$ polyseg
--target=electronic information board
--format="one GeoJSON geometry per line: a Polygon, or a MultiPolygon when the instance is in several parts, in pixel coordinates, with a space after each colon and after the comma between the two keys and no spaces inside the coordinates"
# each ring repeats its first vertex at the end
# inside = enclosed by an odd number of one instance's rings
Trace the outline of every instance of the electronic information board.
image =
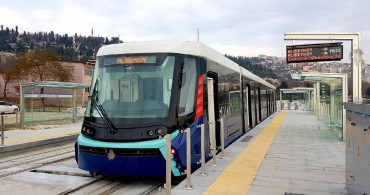
{"type": "Polygon", "coordinates": [[[301,45],[294,45],[288,46],[286,47],[287,53],[287,63],[309,62],[322,61],[335,61],[343,59],[343,47],[342,42],[338,42],[334,43],[317,44],[301,45]]]}

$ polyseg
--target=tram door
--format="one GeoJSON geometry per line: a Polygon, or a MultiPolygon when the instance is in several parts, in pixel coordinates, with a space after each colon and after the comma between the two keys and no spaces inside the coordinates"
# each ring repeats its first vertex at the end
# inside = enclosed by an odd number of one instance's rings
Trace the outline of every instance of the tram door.
{"type": "Polygon", "coordinates": [[[243,133],[247,132],[252,128],[252,124],[251,103],[251,95],[250,86],[248,83],[245,87],[245,90],[243,90],[244,100],[244,126],[245,128],[243,133]]]}
{"type": "Polygon", "coordinates": [[[209,132],[210,138],[211,148],[213,148],[212,145],[215,144],[216,148],[220,145],[220,129],[219,120],[218,120],[220,117],[219,113],[218,98],[218,89],[217,78],[217,74],[213,75],[207,75],[212,77],[207,77],[207,84],[208,104],[208,112],[209,132]],[[215,139],[211,138],[215,137],[215,139]],[[215,141],[216,143],[213,142],[215,141]]]}
{"type": "Polygon", "coordinates": [[[252,127],[256,126],[257,122],[257,113],[256,98],[256,94],[254,85],[253,87],[252,87],[251,85],[250,92],[251,92],[250,97],[251,107],[250,111],[251,117],[251,122],[252,120],[251,127],[252,127]]]}
{"type": "Polygon", "coordinates": [[[257,95],[258,109],[258,120],[256,121],[261,122],[262,120],[261,105],[261,96],[260,89],[261,88],[257,87],[257,95]]]}
{"type": "Polygon", "coordinates": [[[266,99],[267,103],[267,113],[266,118],[271,114],[270,99],[270,93],[268,89],[266,89],[266,97],[267,101],[266,99]]]}
{"type": "Polygon", "coordinates": [[[259,98],[259,91],[257,87],[256,86],[254,91],[255,109],[255,124],[256,126],[259,122],[259,104],[260,106],[259,101],[260,103],[259,98]]]}

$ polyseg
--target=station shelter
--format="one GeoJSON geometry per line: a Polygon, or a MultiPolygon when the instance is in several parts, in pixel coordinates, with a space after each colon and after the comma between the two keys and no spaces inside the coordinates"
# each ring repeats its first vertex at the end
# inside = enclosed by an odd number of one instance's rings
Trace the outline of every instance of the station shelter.
{"type": "Polygon", "coordinates": [[[286,109],[290,110],[291,109],[298,110],[313,111],[314,100],[315,100],[313,96],[314,94],[315,89],[313,88],[299,87],[295,88],[289,89],[280,89],[280,100],[278,105],[282,110],[286,109]]]}
{"type": "MultiPolygon", "coordinates": [[[[287,100],[287,95],[284,96],[283,94],[303,94],[303,101],[305,109],[311,111],[328,127],[333,131],[337,132],[338,139],[345,141],[346,139],[346,128],[344,124],[345,122],[345,115],[346,113],[342,103],[347,102],[348,90],[348,85],[347,74],[343,73],[330,73],[308,72],[299,73],[299,79],[305,82],[313,82],[313,88],[304,88],[282,89],[280,91],[280,97],[283,98],[279,101],[284,103],[284,99],[287,100]]],[[[281,107],[286,109],[286,105],[281,107]]],[[[292,109],[292,106],[289,107],[292,109]]],[[[296,75],[294,77],[298,77],[296,75]]]]}
{"type": "Polygon", "coordinates": [[[56,125],[74,123],[82,120],[86,109],[87,99],[85,92],[89,90],[90,85],[86,84],[65,82],[47,81],[40,82],[34,82],[24,83],[20,85],[20,121],[22,129],[26,129],[33,128],[38,125],[56,125]]]}

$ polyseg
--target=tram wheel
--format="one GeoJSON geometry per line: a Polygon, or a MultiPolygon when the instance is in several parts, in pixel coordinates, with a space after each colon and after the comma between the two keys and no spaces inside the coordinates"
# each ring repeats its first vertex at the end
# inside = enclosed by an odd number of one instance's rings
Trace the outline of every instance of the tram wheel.
{"type": "Polygon", "coordinates": [[[89,172],[91,176],[92,177],[96,177],[97,175],[97,173],[91,172],[89,172]]]}

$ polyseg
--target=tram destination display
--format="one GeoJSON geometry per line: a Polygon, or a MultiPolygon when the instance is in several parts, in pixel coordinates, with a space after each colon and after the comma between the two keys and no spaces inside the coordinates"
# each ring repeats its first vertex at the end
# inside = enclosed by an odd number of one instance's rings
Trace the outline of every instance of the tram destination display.
{"type": "Polygon", "coordinates": [[[338,42],[334,43],[317,44],[301,45],[296,45],[288,46],[286,47],[287,53],[287,63],[309,62],[322,61],[337,61],[343,59],[343,47],[342,42],[338,42]]]}
{"type": "Polygon", "coordinates": [[[114,65],[118,64],[131,65],[135,65],[142,64],[140,65],[147,64],[152,64],[156,63],[157,59],[157,57],[155,56],[118,56],[111,56],[104,58],[104,65],[114,65]]]}

